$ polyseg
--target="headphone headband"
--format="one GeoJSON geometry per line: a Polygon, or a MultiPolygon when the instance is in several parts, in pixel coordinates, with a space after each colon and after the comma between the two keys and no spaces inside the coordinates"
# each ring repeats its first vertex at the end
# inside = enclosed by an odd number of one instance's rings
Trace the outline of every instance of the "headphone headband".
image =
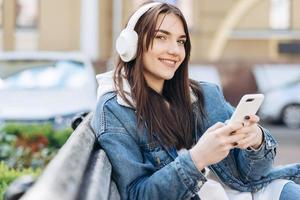
{"type": "Polygon", "coordinates": [[[136,11],[135,12],[130,18],[129,20],[126,28],[132,29],[133,30],[136,24],[140,17],[150,9],[155,6],[163,3],[159,2],[152,2],[154,3],[150,3],[142,6],[136,11]]]}

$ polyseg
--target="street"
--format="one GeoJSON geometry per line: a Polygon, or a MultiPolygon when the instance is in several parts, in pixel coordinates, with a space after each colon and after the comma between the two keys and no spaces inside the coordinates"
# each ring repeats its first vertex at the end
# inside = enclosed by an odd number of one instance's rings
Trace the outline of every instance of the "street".
{"type": "Polygon", "coordinates": [[[279,145],[277,149],[277,156],[275,160],[275,165],[280,165],[298,162],[300,163],[300,129],[289,129],[282,125],[277,125],[263,124],[263,126],[269,130],[276,139],[278,141],[279,145]]]}

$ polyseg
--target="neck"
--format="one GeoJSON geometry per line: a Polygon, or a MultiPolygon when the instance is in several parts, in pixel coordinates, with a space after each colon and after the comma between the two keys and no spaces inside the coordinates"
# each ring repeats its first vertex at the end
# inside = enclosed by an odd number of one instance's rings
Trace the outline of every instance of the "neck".
{"type": "Polygon", "coordinates": [[[162,92],[164,84],[164,80],[150,80],[145,77],[147,83],[149,87],[153,89],[155,91],[160,94],[162,94],[162,92]]]}

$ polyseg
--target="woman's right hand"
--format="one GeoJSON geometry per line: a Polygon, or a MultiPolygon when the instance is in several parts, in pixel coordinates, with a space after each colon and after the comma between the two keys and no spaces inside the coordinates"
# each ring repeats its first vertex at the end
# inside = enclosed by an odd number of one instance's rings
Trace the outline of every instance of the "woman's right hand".
{"type": "Polygon", "coordinates": [[[235,147],[238,141],[245,137],[245,133],[237,134],[231,134],[243,127],[243,123],[233,123],[226,125],[224,123],[218,122],[211,127],[204,133],[195,146],[190,149],[190,153],[191,157],[199,171],[201,171],[205,167],[209,165],[217,163],[222,160],[228,155],[230,150],[235,147]]]}

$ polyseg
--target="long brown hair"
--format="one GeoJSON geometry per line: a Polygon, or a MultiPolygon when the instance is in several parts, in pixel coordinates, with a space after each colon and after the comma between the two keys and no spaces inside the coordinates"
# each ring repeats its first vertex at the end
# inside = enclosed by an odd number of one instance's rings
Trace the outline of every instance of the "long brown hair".
{"type": "Polygon", "coordinates": [[[190,148],[194,142],[195,127],[190,92],[190,88],[198,99],[198,112],[204,117],[203,98],[201,90],[198,84],[194,81],[188,79],[188,64],[190,56],[191,46],[187,24],[183,15],[177,7],[164,3],[149,9],[139,20],[134,29],[138,34],[138,42],[137,55],[135,59],[128,62],[124,62],[119,58],[118,64],[115,71],[114,80],[119,95],[129,104],[131,104],[125,95],[122,82],[124,77],[128,81],[131,87],[131,96],[134,101],[136,110],[138,127],[143,126],[145,123],[148,128],[150,140],[153,139],[154,134],[162,141],[165,146],[169,147],[174,146],[178,149],[183,148],[190,148]],[[180,18],[183,24],[186,37],[186,42],[184,45],[186,55],[183,61],[175,73],[172,79],[165,81],[162,94],[156,92],[148,86],[143,74],[144,67],[143,58],[143,53],[149,50],[152,46],[155,35],[155,30],[159,15],[166,15],[172,13],[180,18]]]}

